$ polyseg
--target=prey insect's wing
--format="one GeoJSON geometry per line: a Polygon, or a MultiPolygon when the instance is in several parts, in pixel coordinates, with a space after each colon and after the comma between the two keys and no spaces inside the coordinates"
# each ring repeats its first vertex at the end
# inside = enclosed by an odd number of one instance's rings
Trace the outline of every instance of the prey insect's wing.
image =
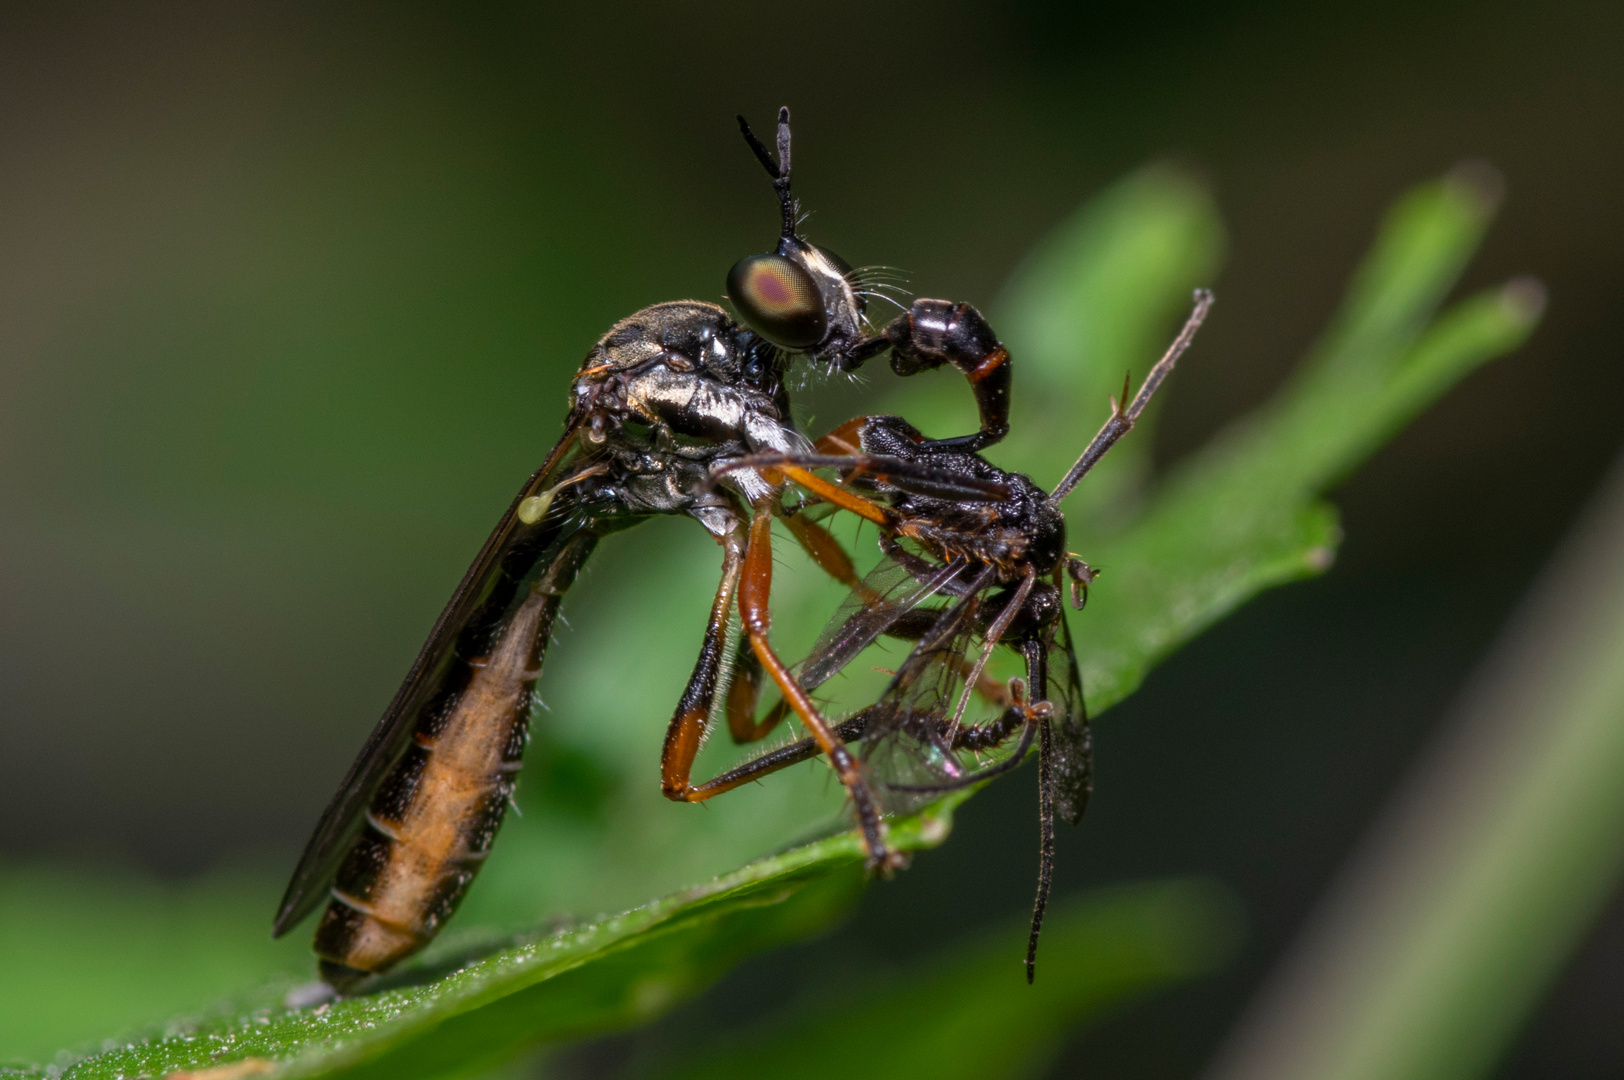
{"type": "Polygon", "coordinates": [[[1052,740],[1051,771],[1055,812],[1072,826],[1078,824],[1086,809],[1092,789],[1093,758],[1091,733],[1077,660],[1065,614],[1061,613],[1047,653],[1047,680],[1046,695],[1054,710],[1050,720],[1052,740]]]}
{"type": "Polygon", "coordinates": [[[982,602],[996,575],[992,568],[985,567],[952,602],[937,610],[934,620],[920,636],[878,701],[872,706],[861,753],[866,764],[883,786],[891,787],[890,809],[901,809],[899,803],[919,801],[902,795],[899,789],[938,787],[955,779],[964,771],[947,740],[949,719],[957,703],[970,665],[968,658],[977,641],[982,602]]]}
{"type": "Polygon", "coordinates": [[[845,667],[873,642],[946,586],[962,570],[962,563],[913,570],[887,555],[868,575],[853,588],[824,629],[812,650],[796,669],[798,680],[809,690],[820,686],[845,667]]]}
{"type": "Polygon", "coordinates": [[[377,790],[406,749],[422,713],[446,687],[460,643],[468,644],[469,636],[498,634],[524,592],[520,586],[538,575],[573,536],[590,523],[576,507],[573,488],[565,488],[546,513],[526,523],[520,516],[520,504],[551,489],[565,470],[560,468],[575,440],[576,425],[572,422],[541,468],[523,486],[484,545],[440,615],[406,677],[322,815],[281,900],[272,930],[280,937],[324,900],[338,866],[361,826],[377,790]]]}

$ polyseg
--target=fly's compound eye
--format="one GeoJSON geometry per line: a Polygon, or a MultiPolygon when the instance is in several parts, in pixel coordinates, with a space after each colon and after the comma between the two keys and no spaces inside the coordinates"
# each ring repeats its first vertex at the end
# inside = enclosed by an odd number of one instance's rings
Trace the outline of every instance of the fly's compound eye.
{"type": "Polygon", "coordinates": [[[727,294],[746,323],[770,342],[789,348],[809,348],[822,340],[827,330],[827,319],[821,295],[811,275],[790,259],[781,255],[768,253],[746,257],[735,264],[727,276],[727,294]]]}

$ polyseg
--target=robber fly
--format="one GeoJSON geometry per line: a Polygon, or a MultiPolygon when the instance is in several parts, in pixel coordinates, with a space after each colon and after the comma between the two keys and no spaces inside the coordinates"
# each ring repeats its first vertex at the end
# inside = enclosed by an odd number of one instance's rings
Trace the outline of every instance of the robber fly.
{"type": "MultiPolygon", "coordinates": [[[[666,735],[661,765],[663,792],[678,801],[702,801],[726,788],[689,782],[691,767],[730,654],[726,632],[737,601],[759,652],[766,658],[771,555],[766,532],[782,488],[751,467],[729,469],[719,484],[715,468],[755,454],[793,455],[809,448],[791,421],[783,376],[797,353],[831,370],[850,370],[890,349],[893,368],[906,375],[952,362],[970,378],[981,416],[981,430],[942,445],[980,448],[1006,432],[1009,373],[995,340],[970,367],[938,345],[960,331],[962,312],[940,301],[920,301],[876,335],[865,320],[864,279],[834,254],[801,238],[791,189],[788,109],[779,113],[776,160],[739,118],[743,135],[772,178],[783,220],[777,250],[741,260],[728,275],[728,291],[743,324],[715,304],[685,301],[653,305],[615,324],[589,352],[573,383],[563,436],[514,498],[442,612],[408,674],[322,815],[282,899],[274,924],[278,937],[326,902],[314,940],[323,979],[339,991],[423,948],[455,910],[488,853],[513,791],[525,744],[534,688],[562,597],[601,538],[658,514],[683,514],[698,520],[724,549],[722,573],[703,646],[666,735]]],[[[809,712],[808,725],[845,780],[856,778],[855,763],[809,712]]],[[[810,522],[795,535],[826,556],[832,541],[810,522]]],[[[868,811],[874,859],[886,862],[876,813],[868,811]]]]}
{"type": "MultiPolygon", "coordinates": [[[[761,454],[716,465],[721,476],[745,467],[783,474],[830,507],[855,513],[878,526],[883,559],[853,590],[808,656],[791,672],[803,697],[827,681],[882,635],[913,642],[909,652],[876,703],[829,727],[840,740],[861,745],[861,767],[888,796],[889,809],[990,778],[1018,766],[1036,739],[1039,759],[1040,868],[1026,960],[1029,983],[1052,878],[1055,815],[1077,825],[1092,791],[1092,743],[1076,656],[1061,600],[1067,584],[1073,606],[1081,609],[1097,572],[1066,550],[1065,520],[1058,505],[1134,422],[1192,340],[1213,301],[1202,289],[1183,329],[1130,402],[1127,385],[1106,423],[1057,486],[1048,493],[1023,474],[1000,470],[975,452],[930,442],[901,417],[879,415],[856,418],[819,440],[813,454],[761,454]],[[1001,685],[984,672],[999,645],[1018,653],[1026,674],[1001,685]],[[1014,751],[990,767],[975,769],[965,756],[998,748],[1019,734],[1014,751]],[[978,696],[995,704],[998,715],[982,722],[969,716],[970,702],[978,696]],[[838,470],[839,485],[815,474],[820,467],[838,470]]],[[[735,787],[810,757],[821,747],[805,738],[733,768],[715,782],[735,787]]],[[[757,677],[746,671],[730,695],[742,716],[753,717],[757,677]]],[[[784,711],[780,705],[758,726],[769,728],[784,711]]]]}

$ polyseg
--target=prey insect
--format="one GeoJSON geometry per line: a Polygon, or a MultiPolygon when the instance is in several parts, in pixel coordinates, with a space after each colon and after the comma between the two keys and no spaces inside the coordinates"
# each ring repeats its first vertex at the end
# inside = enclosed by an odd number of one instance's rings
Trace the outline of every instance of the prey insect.
{"type": "MultiPolygon", "coordinates": [[[[340,991],[422,949],[453,913],[486,858],[512,795],[526,740],[533,693],[562,597],[601,538],[658,514],[687,515],[702,524],[724,549],[721,579],[701,652],[669,726],[661,759],[662,789],[672,800],[701,802],[727,787],[691,781],[691,767],[729,657],[725,631],[737,603],[759,654],[776,662],[767,639],[771,551],[765,538],[783,483],[745,465],[716,480],[716,468],[755,454],[793,455],[808,448],[791,421],[784,372],[795,354],[830,369],[850,370],[887,350],[903,375],[952,363],[970,378],[981,416],[981,430],[949,444],[984,446],[1007,431],[1008,359],[988,331],[971,351],[954,347],[958,337],[986,329],[972,308],[924,300],[876,334],[866,322],[862,280],[842,260],[799,236],[790,184],[790,118],[780,111],[776,160],[740,120],[745,137],[772,177],[784,220],[777,251],[741,260],[728,275],[730,298],[743,323],[714,304],[686,301],[654,305],[619,322],[594,345],[574,379],[563,435],[515,497],[446,605],[402,684],[319,820],[278,908],[273,931],[280,936],[325,903],[314,940],[323,979],[340,991]]],[[[810,709],[802,716],[844,781],[855,782],[856,764],[810,709]]],[[[831,558],[832,541],[811,523],[797,534],[820,557],[831,558]]],[[[877,818],[870,813],[873,858],[887,863],[877,818]]]]}
{"type": "MultiPolygon", "coordinates": [[[[716,466],[721,476],[746,467],[783,474],[828,506],[856,514],[878,526],[883,559],[853,590],[807,657],[792,670],[801,694],[809,695],[883,635],[912,643],[909,651],[877,701],[829,728],[844,741],[860,745],[861,768],[891,810],[1013,770],[1036,742],[1039,762],[1040,836],[1039,876],[1026,958],[1027,981],[1034,977],[1036,950],[1052,881],[1055,816],[1077,825],[1092,792],[1092,741],[1076,655],[1062,603],[1063,592],[1081,609],[1097,572],[1066,550],[1066,523],[1059,504],[1135,421],[1191,342],[1213,300],[1203,289],[1179,335],[1131,399],[1114,402],[1109,419],[1056,487],[1047,493],[1024,474],[1000,470],[975,452],[931,443],[901,417],[879,415],[856,418],[819,440],[813,453],[755,455],[716,466]],[[1001,685],[984,674],[999,646],[1017,653],[1025,674],[1001,685]],[[1017,738],[1013,751],[984,768],[965,758],[1004,747],[1017,738]],[[976,697],[995,706],[991,719],[980,719],[969,710],[976,697]],[[841,482],[827,481],[811,470],[836,469],[841,482]]],[[[813,756],[818,746],[804,739],[731,769],[717,781],[736,787],[813,756]]],[[[733,690],[739,712],[752,716],[759,676],[746,669],[733,690]]],[[[780,705],[761,724],[768,727],[784,712],[780,705]]]]}

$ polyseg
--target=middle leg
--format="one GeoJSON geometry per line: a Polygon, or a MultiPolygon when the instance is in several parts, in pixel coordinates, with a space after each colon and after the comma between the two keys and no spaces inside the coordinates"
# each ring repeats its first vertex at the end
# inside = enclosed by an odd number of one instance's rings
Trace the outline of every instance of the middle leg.
{"type": "Polygon", "coordinates": [[[772,648],[769,638],[771,621],[769,604],[772,575],[771,527],[773,517],[770,503],[757,507],[751,523],[739,593],[740,612],[755,655],[826,757],[850,795],[863,837],[869,867],[883,871],[903,866],[905,857],[888,849],[878,808],[857,759],[823,717],[809,695],[772,648]]]}

